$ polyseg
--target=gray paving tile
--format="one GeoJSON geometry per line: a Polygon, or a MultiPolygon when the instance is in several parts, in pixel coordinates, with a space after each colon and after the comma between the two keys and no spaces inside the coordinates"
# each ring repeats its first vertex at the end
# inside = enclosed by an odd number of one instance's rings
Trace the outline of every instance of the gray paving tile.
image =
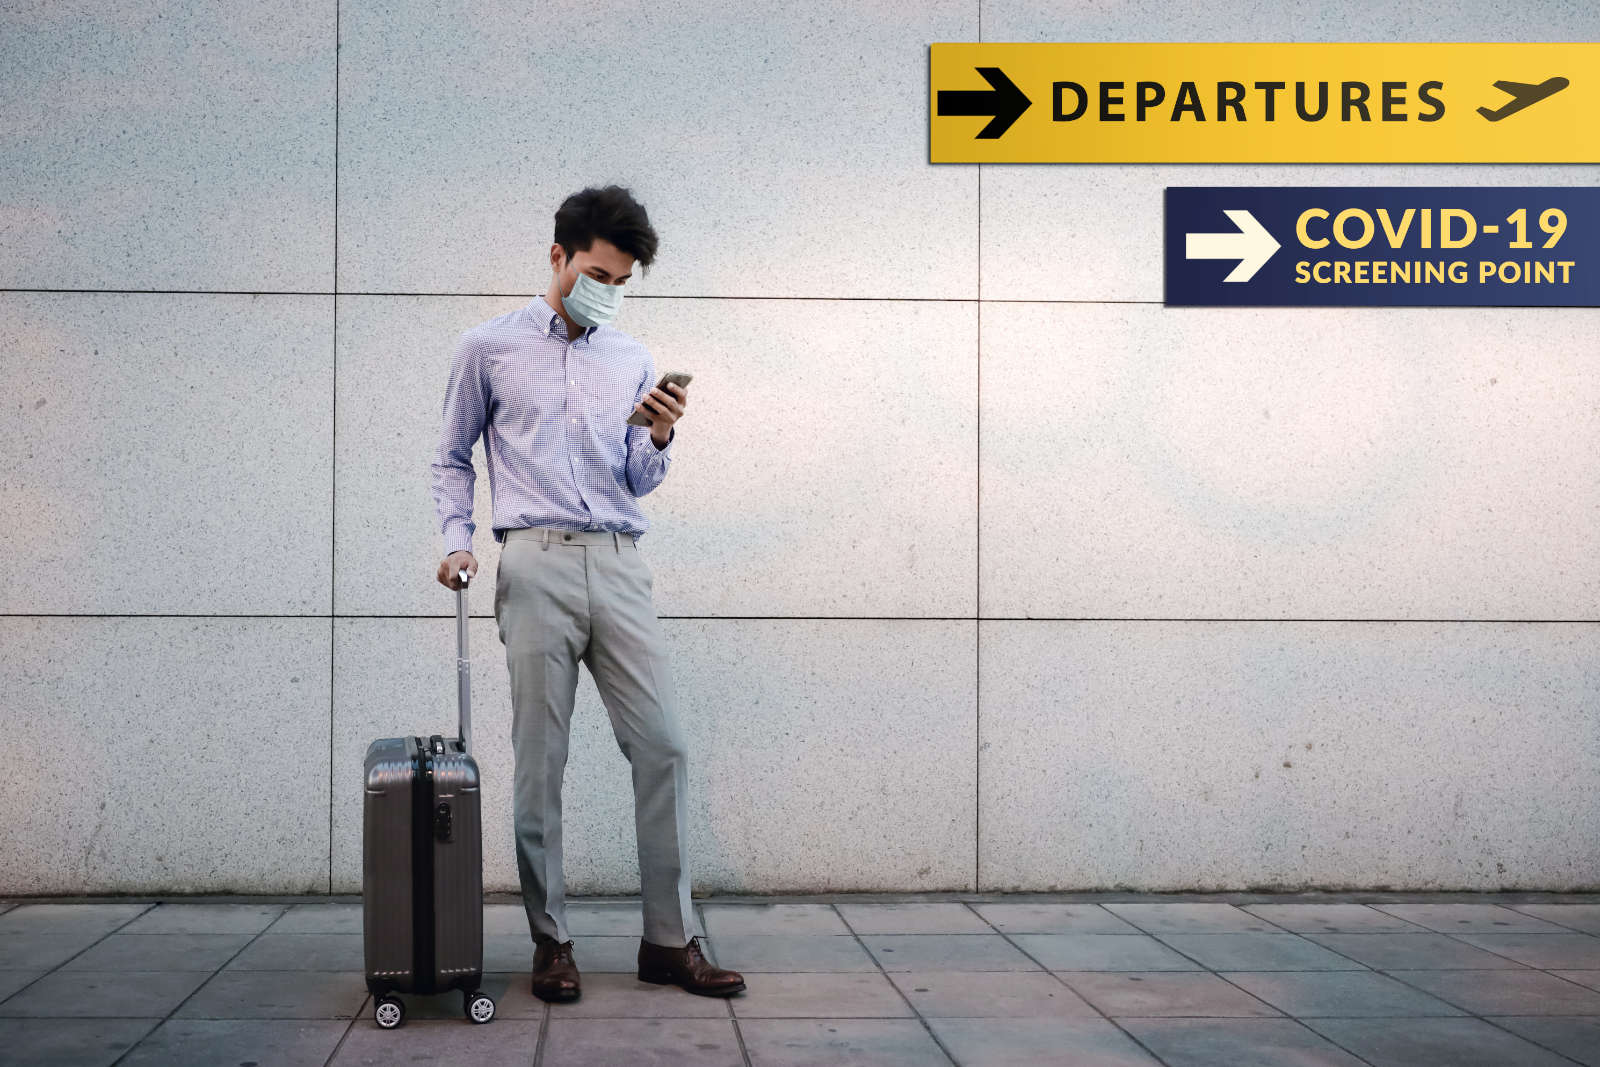
{"type": "Polygon", "coordinates": [[[271,1064],[275,1067],[323,1067],[350,1023],[343,1021],[316,1021],[168,1019],[141,1041],[120,1063],[118,1067],[183,1067],[206,1064],[271,1064]]]}
{"type": "Polygon", "coordinates": [[[782,935],[820,934],[841,935],[851,932],[836,910],[828,904],[729,904],[705,904],[703,914],[708,935],[715,936],[737,934],[782,935]]]}
{"type": "Polygon", "coordinates": [[[567,912],[569,936],[627,936],[636,940],[642,936],[643,926],[641,906],[637,903],[630,904],[568,905],[567,912]]]}
{"type": "Polygon", "coordinates": [[[45,973],[43,969],[31,970],[0,970],[0,1001],[4,1000],[45,973]]]}
{"type": "Polygon", "coordinates": [[[1285,932],[1267,933],[1180,934],[1160,934],[1160,939],[1168,945],[1193,958],[1212,970],[1365,970],[1365,966],[1295,934],[1285,932]]]}
{"type": "Polygon", "coordinates": [[[259,933],[288,908],[285,904],[176,903],[162,902],[119,929],[118,934],[188,933],[193,934],[259,933]]]}
{"type": "Polygon", "coordinates": [[[282,915],[268,928],[270,934],[308,933],[363,934],[363,906],[359,903],[330,902],[298,904],[286,908],[282,915]]]}
{"type": "Polygon", "coordinates": [[[111,934],[63,965],[63,970],[135,971],[160,970],[213,971],[227,963],[255,935],[247,932],[234,933],[198,934],[167,933],[151,934],[111,934]]]}
{"type": "MultiPolygon", "coordinates": [[[[581,974],[596,972],[636,973],[640,937],[618,936],[573,935],[573,958],[581,974]]],[[[485,937],[484,946],[484,969],[496,971],[518,971],[530,974],[535,949],[530,935],[485,937]]],[[[714,948],[707,938],[701,942],[709,958],[716,962],[714,948]]]]}
{"type": "Polygon", "coordinates": [[[1140,930],[1098,904],[1052,903],[974,903],[973,908],[998,931],[1008,934],[1031,933],[1112,933],[1135,934],[1140,930]]]}
{"type": "Polygon", "coordinates": [[[1600,970],[1564,970],[1551,970],[1549,973],[1592,989],[1600,990],[1600,970]]]}
{"type": "MultiPolygon", "coordinates": [[[[535,1020],[501,1019],[497,1017],[487,1024],[475,1024],[465,1020],[407,1020],[398,1030],[382,1030],[373,1020],[355,1022],[328,1067],[392,1067],[397,1063],[456,1065],[479,1067],[527,1067],[534,1062],[541,1023],[535,1020]]],[[[628,1057],[632,1064],[650,1064],[648,1056],[628,1057]]],[[[553,1063],[547,1054],[545,1064],[553,1063]]]]}
{"type": "Polygon", "coordinates": [[[140,972],[68,971],[58,970],[46,975],[0,1004],[0,1015],[68,1018],[88,1016],[111,1017],[158,1017],[166,1015],[207,979],[207,973],[191,971],[150,971],[140,972]]]}
{"type": "Polygon", "coordinates": [[[970,971],[1019,971],[1038,970],[1042,967],[1000,934],[919,934],[862,936],[861,940],[885,971],[955,970],[970,971]]]}
{"type": "Polygon", "coordinates": [[[1113,971],[1178,970],[1201,970],[1201,966],[1155,938],[1135,931],[1130,933],[1107,934],[1095,933],[1027,934],[1012,935],[1011,940],[1045,967],[1054,970],[1102,970],[1113,971]]]}
{"type": "Polygon", "coordinates": [[[888,977],[875,970],[871,972],[816,973],[812,972],[771,972],[747,975],[747,988],[743,993],[727,1001],[736,1017],[742,1018],[909,1017],[914,1012],[888,977]]]}
{"type": "Polygon", "coordinates": [[[1475,1014],[1536,1015],[1600,1015],[1600,993],[1541,971],[1525,970],[1477,970],[1473,971],[1419,970],[1393,971],[1394,976],[1475,1014]]]}
{"type": "Polygon", "coordinates": [[[1395,978],[1369,971],[1227,971],[1221,976],[1292,1016],[1388,1017],[1463,1014],[1460,1009],[1408,986],[1395,978]]]}
{"type": "Polygon", "coordinates": [[[1119,1025],[1171,1067],[1362,1067],[1362,1061],[1293,1019],[1268,1019],[1120,1018],[1119,1025]]]}
{"type": "Polygon", "coordinates": [[[0,934],[0,969],[48,969],[56,967],[90,946],[106,935],[102,930],[85,930],[71,933],[57,932],[12,932],[0,934]]]}
{"type": "Polygon", "coordinates": [[[1546,969],[1600,969],[1600,937],[1576,932],[1570,933],[1536,933],[1462,934],[1456,935],[1464,942],[1531,967],[1546,969]]]}
{"type": "MultiPolygon", "coordinates": [[[[530,934],[526,932],[511,934],[490,934],[486,931],[484,936],[483,963],[485,970],[500,971],[530,971],[535,948],[530,934]]],[[[597,939],[579,939],[574,937],[574,958],[581,970],[594,963],[592,956],[597,939]]]]}
{"type": "Polygon", "coordinates": [[[1160,1063],[1113,1024],[1103,1019],[1071,1019],[1037,1017],[998,1019],[960,1018],[929,1018],[928,1026],[962,1067],[1038,1067],[1042,1065],[1093,1065],[1097,1067],[1151,1067],[1160,1063]]]}
{"type": "Polygon", "coordinates": [[[1579,1016],[1486,1016],[1487,1021],[1505,1028],[1542,1046],[1566,1056],[1588,1067],[1600,1067],[1600,1018],[1579,1016]]]}
{"type": "Polygon", "coordinates": [[[525,909],[520,905],[507,905],[491,904],[484,907],[483,916],[483,931],[486,938],[492,936],[520,937],[531,942],[531,930],[525,909]]]}
{"type": "MultiPolygon", "coordinates": [[[[529,972],[485,972],[477,988],[495,1001],[495,1019],[540,1019],[545,1014],[546,1004],[532,993],[529,972]]],[[[426,995],[403,993],[399,995],[405,1006],[407,1020],[465,1020],[464,1007],[459,990],[446,993],[426,995]]],[[[374,1005],[370,997],[361,1009],[366,1017],[372,1017],[374,1005]]],[[[593,983],[590,976],[584,976],[583,985],[585,1000],[593,983]]]]}
{"type": "MultiPolygon", "coordinates": [[[[621,1064],[637,1067],[674,1064],[694,1064],[706,1067],[739,1067],[744,1063],[730,1019],[551,1019],[548,1026],[542,1063],[546,1067],[614,1067],[621,1064]]],[[[530,1055],[533,1045],[517,1042],[519,1051],[530,1055]]]]}
{"type": "Polygon", "coordinates": [[[270,930],[258,936],[227,965],[229,970],[285,970],[364,971],[365,961],[362,934],[336,933],[276,933],[270,930]]]}
{"type": "Polygon", "coordinates": [[[1284,903],[1255,903],[1239,905],[1241,909],[1292,932],[1303,933],[1335,933],[1420,932],[1417,926],[1402,919],[1364,904],[1346,903],[1308,904],[1284,903]]]}
{"type": "Polygon", "coordinates": [[[1600,935],[1600,903],[1528,903],[1507,905],[1510,909],[1575,930],[1600,935]]]}
{"type": "Polygon", "coordinates": [[[1273,932],[1277,928],[1264,920],[1231,904],[1202,902],[1147,903],[1140,902],[1111,902],[1101,906],[1148,933],[1178,933],[1273,932]]]}
{"type": "Polygon", "coordinates": [[[850,935],[729,935],[717,938],[717,964],[744,973],[782,971],[876,971],[878,967],[872,956],[850,935]]]}
{"type": "Polygon", "coordinates": [[[1512,960],[1470,945],[1455,937],[1437,933],[1388,933],[1317,934],[1308,932],[1303,936],[1370,967],[1387,970],[1394,969],[1520,969],[1522,965],[1512,960]]]}
{"type": "Polygon", "coordinates": [[[160,1022],[160,1018],[137,1018],[77,1019],[69,1027],[54,1019],[20,1019],[0,1018],[0,1048],[7,1057],[3,1062],[31,1067],[101,1067],[112,1064],[128,1049],[160,1022]]]}
{"type": "Polygon", "coordinates": [[[153,906],[149,904],[92,903],[88,904],[54,903],[22,904],[0,916],[0,934],[18,933],[80,935],[103,935],[114,931],[153,906]]]}
{"type": "Polygon", "coordinates": [[[304,971],[292,974],[276,971],[234,970],[230,968],[216,973],[175,1013],[176,1017],[224,1019],[255,1018],[304,1019],[347,1019],[359,1013],[368,997],[363,972],[336,972],[304,971]]]}
{"type": "Polygon", "coordinates": [[[951,1062],[920,1021],[909,1019],[750,1019],[739,1024],[752,1067],[928,1067],[951,1062]]]}
{"type": "Polygon", "coordinates": [[[582,975],[582,996],[575,1002],[550,1004],[550,1019],[596,1017],[621,1018],[727,1018],[729,1008],[723,999],[692,994],[674,985],[657,985],[640,981],[633,973],[598,972],[582,975]]]}
{"type": "Polygon", "coordinates": [[[1566,932],[1561,926],[1498,904],[1458,903],[1413,903],[1397,902],[1375,904],[1371,907],[1434,931],[1447,933],[1566,932]]]}
{"type": "Polygon", "coordinates": [[[1099,1017],[1099,1013],[1056,976],[1047,972],[914,971],[890,973],[888,977],[922,1017],[988,1017],[1001,1018],[1047,1016],[1074,1018],[1099,1017]]]}
{"type": "Polygon", "coordinates": [[[1351,1018],[1307,1019],[1304,1024],[1378,1067],[1418,1067],[1422,1065],[1457,1067],[1572,1067],[1568,1060],[1479,1019],[1461,1018],[1351,1018]]]}
{"type": "Polygon", "coordinates": [[[1219,977],[1207,972],[1109,972],[1062,971],[1054,972],[1076,992],[1107,1016],[1179,1016],[1234,1017],[1279,1016],[1279,1011],[1219,977]]]}
{"type": "MultiPolygon", "coordinates": [[[[568,930],[570,936],[631,936],[637,940],[643,933],[642,912],[638,902],[624,903],[569,904],[567,911],[568,930]]],[[[532,932],[525,908],[515,904],[487,904],[484,909],[483,929],[486,936],[503,936],[520,937],[532,944],[532,932]]]]}
{"type": "Polygon", "coordinates": [[[991,934],[995,931],[978,915],[961,902],[908,902],[904,903],[839,903],[836,909],[856,934],[991,934]]]}

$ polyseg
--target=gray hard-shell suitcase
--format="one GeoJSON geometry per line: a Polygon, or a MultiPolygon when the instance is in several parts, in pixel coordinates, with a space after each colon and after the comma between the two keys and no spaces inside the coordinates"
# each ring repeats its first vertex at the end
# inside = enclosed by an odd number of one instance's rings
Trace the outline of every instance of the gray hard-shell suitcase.
{"type": "Polygon", "coordinates": [[[374,740],[366,751],[363,833],[363,921],[366,985],[375,998],[375,1020],[385,1029],[401,1025],[406,1009],[396,993],[433,994],[460,989],[467,1018],[485,1024],[494,1016],[495,1002],[477,988],[482,978],[483,912],[480,790],[477,764],[470,752],[470,665],[467,654],[466,571],[457,595],[459,737],[399,737],[374,740]]]}

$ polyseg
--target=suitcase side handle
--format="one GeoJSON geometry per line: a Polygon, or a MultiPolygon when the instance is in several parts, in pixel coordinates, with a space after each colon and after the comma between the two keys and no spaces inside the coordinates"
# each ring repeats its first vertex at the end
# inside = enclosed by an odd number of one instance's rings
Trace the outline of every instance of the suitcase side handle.
{"type": "Polygon", "coordinates": [[[457,660],[459,711],[458,731],[464,751],[471,751],[470,709],[470,661],[468,657],[468,618],[466,600],[466,590],[469,579],[468,572],[463,568],[458,573],[461,587],[456,590],[458,651],[457,660]]]}

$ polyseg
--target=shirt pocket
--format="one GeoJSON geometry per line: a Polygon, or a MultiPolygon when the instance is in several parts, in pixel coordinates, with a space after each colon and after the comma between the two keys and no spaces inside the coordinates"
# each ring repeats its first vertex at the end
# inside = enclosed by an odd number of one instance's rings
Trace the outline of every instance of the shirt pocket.
{"type": "Polygon", "coordinates": [[[586,410],[591,417],[608,421],[625,422],[635,407],[634,397],[637,389],[637,380],[630,375],[620,373],[603,368],[596,368],[590,372],[584,383],[583,392],[586,410]]]}

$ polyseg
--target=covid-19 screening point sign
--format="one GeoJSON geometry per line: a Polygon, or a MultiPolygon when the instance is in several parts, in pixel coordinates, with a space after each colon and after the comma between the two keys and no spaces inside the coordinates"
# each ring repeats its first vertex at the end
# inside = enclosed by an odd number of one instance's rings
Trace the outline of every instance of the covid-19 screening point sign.
{"type": "Polygon", "coordinates": [[[1170,306],[1270,305],[1433,306],[1600,306],[1600,189],[1589,187],[1332,187],[1167,187],[1164,192],[1164,303],[1170,306]]]}
{"type": "Polygon", "coordinates": [[[1588,43],[935,43],[930,46],[930,162],[1515,162],[1600,163],[1600,76],[1600,44],[1588,43]]]}

